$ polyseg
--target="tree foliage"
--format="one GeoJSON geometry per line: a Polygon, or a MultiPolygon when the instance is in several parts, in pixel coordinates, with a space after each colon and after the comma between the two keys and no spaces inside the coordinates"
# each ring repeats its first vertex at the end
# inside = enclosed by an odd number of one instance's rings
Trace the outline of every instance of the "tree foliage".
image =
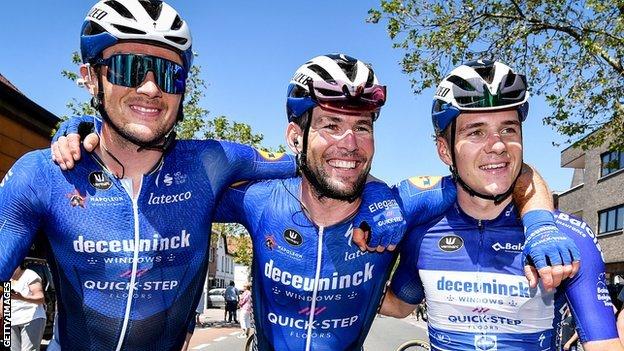
{"type": "Polygon", "coordinates": [[[394,48],[406,51],[401,63],[404,72],[411,76],[412,88],[416,94],[435,85],[456,65],[476,59],[499,59],[527,75],[533,94],[543,96],[552,109],[549,115],[543,117],[544,123],[553,127],[566,137],[568,143],[588,135],[585,139],[579,141],[578,146],[588,148],[608,142],[611,148],[624,149],[624,23],[624,0],[605,1],[599,0],[461,0],[441,1],[419,0],[382,0],[379,8],[369,10],[369,23],[385,23],[394,48]]]}

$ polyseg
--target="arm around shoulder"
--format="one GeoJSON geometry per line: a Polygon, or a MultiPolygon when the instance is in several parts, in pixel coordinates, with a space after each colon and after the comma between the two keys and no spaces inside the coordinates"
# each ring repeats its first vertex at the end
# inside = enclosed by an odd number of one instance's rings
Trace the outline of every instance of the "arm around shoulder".
{"type": "Polygon", "coordinates": [[[405,318],[415,309],[417,305],[410,304],[402,300],[395,295],[389,287],[386,293],[379,311],[380,314],[397,318],[405,318]]]}

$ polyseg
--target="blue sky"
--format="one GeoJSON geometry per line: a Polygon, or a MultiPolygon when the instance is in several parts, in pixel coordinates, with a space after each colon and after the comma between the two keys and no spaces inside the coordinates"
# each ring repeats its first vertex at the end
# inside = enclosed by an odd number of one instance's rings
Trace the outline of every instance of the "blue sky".
{"type": "MultiPolygon", "coordinates": [[[[286,87],[296,68],[312,57],[326,53],[341,52],[371,63],[382,83],[388,85],[388,101],[375,127],[376,150],[372,174],[392,184],[412,175],[447,174],[447,169],[437,157],[431,135],[430,109],[433,90],[428,90],[417,96],[411,92],[409,77],[402,73],[399,62],[404,52],[394,49],[383,25],[366,24],[367,10],[378,5],[378,1],[362,0],[329,1],[195,1],[169,0],[190,24],[194,41],[194,50],[199,54],[194,63],[202,67],[202,77],[209,84],[202,104],[213,116],[224,115],[233,120],[250,124],[254,131],[264,134],[266,146],[284,145],[286,87]]],[[[88,99],[87,93],[60,75],[61,70],[71,68],[71,52],[79,50],[79,32],[84,17],[95,1],[75,0],[60,1],[38,0],[34,1],[6,1],[0,14],[2,51],[0,57],[0,72],[35,102],[57,115],[68,114],[66,104],[71,98],[88,99]]],[[[543,126],[541,120],[549,111],[543,100],[537,97],[531,100],[531,110],[524,126],[525,160],[538,168],[553,190],[561,191],[569,188],[573,170],[560,168],[560,152],[564,147],[554,148],[550,142],[563,140],[549,127],[543,126]]]]}

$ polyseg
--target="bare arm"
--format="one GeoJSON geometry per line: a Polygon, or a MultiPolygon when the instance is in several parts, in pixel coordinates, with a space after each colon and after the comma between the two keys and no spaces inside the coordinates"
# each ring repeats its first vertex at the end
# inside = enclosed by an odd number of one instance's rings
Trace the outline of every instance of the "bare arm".
{"type": "Polygon", "coordinates": [[[620,351],[624,350],[624,348],[621,343],[619,339],[609,339],[607,340],[591,341],[582,344],[584,351],[620,351]]]}
{"type": "Polygon", "coordinates": [[[520,176],[519,176],[514,188],[513,197],[515,203],[521,215],[525,215],[528,211],[540,209],[551,211],[555,210],[552,195],[546,183],[539,173],[527,164],[523,164],[520,176]]]}
{"type": "Polygon", "coordinates": [[[190,340],[191,339],[193,334],[191,333],[187,333],[187,335],[185,339],[184,343],[181,349],[181,351],[187,351],[189,346],[190,340]]]}
{"type": "Polygon", "coordinates": [[[417,305],[413,305],[405,302],[397,297],[389,288],[386,293],[379,312],[380,314],[397,318],[405,318],[415,309],[417,305]]]}
{"type": "Polygon", "coordinates": [[[37,281],[29,285],[30,294],[26,296],[16,292],[11,294],[13,299],[20,300],[36,304],[44,304],[45,300],[42,286],[41,282],[37,281]]]}

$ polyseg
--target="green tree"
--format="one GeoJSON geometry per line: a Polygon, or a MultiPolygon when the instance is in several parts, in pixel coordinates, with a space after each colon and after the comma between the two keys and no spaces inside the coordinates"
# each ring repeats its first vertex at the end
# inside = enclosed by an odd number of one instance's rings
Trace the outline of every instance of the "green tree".
{"type": "Polygon", "coordinates": [[[436,84],[443,76],[460,63],[476,59],[499,59],[526,73],[534,95],[543,95],[552,109],[549,115],[543,117],[544,123],[553,127],[563,135],[568,143],[592,133],[577,145],[584,148],[595,146],[608,142],[610,147],[624,150],[624,24],[624,0],[605,1],[601,0],[466,0],[462,1],[398,0],[382,0],[379,8],[369,10],[368,22],[385,23],[394,48],[406,51],[401,63],[404,72],[410,76],[413,89],[416,94],[436,84]]]}

